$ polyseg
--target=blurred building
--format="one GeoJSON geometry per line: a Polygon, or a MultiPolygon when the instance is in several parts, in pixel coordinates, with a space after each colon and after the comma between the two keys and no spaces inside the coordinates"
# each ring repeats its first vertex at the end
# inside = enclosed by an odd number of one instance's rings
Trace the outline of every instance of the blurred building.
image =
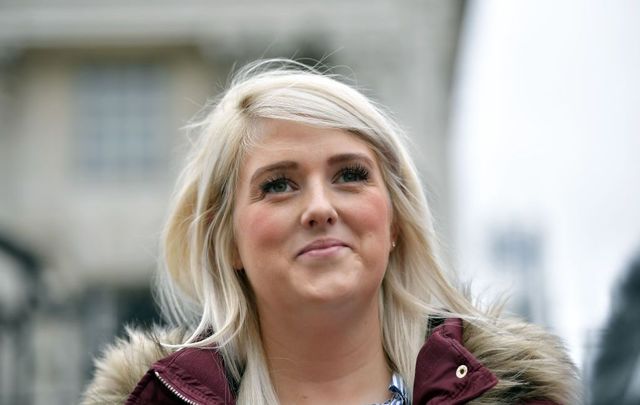
{"type": "Polygon", "coordinates": [[[0,404],[74,404],[91,370],[91,357],[127,323],[157,321],[149,288],[156,261],[156,246],[165,211],[187,141],[180,127],[223,87],[233,66],[261,57],[276,56],[319,59],[353,69],[341,69],[369,94],[391,109],[413,137],[415,155],[445,234],[448,230],[446,127],[455,49],[463,11],[461,1],[376,0],[308,2],[276,1],[160,1],[151,3],[142,1],[10,0],[0,2],[0,233],[7,242],[0,250],[0,285],[13,294],[3,292],[0,350],[0,404]]]}
{"type": "MultiPolygon", "coordinates": [[[[471,2],[467,7],[452,115],[451,152],[456,254],[461,270],[476,282],[476,291],[513,291],[512,310],[550,328],[564,339],[575,362],[582,370],[588,387],[589,370],[607,319],[619,294],[614,288],[640,242],[640,135],[638,112],[640,88],[640,24],[640,3],[621,0],[583,4],[548,0],[524,0],[516,2],[484,0],[471,2]]],[[[611,394],[601,389],[600,398],[618,394],[621,386],[626,384],[628,392],[640,392],[640,379],[617,380],[620,385],[610,385],[611,394]]],[[[612,332],[621,348],[630,335],[620,327],[612,332]]],[[[633,313],[632,300],[626,300],[618,311],[633,313]]],[[[606,372],[622,365],[613,363],[594,377],[604,380],[606,372]]],[[[617,379],[615,371],[608,378],[617,379]]]]}

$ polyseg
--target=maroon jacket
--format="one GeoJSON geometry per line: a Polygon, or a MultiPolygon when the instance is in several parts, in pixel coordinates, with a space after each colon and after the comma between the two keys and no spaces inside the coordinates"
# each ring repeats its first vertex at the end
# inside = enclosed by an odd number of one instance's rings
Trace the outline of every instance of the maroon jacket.
{"type": "MultiPolygon", "coordinates": [[[[415,381],[413,389],[413,405],[445,405],[463,404],[479,397],[497,384],[498,380],[494,374],[481,364],[462,344],[462,321],[458,319],[448,319],[441,325],[436,327],[421,349],[417,359],[415,381]]],[[[151,404],[163,405],[180,404],[235,405],[235,399],[226,377],[221,357],[216,351],[208,349],[189,348],[177,352],[153,364],[128,398],[126,405],[151,404]]],[[[553,401],[541,400],[527,401],[527,405],[553,405],[553,401]]]]}

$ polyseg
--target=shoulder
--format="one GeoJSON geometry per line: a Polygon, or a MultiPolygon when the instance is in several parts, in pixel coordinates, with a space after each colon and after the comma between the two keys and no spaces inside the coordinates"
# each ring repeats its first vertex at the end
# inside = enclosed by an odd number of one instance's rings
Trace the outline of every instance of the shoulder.
{"type": "Polygon", "coordinates": [[[488,404],[541,403],[573,404],[578,402],[578,374],[559,339],[538,326],[511,319],[491,319],[488,323],[463,321],[452,317],[433,329],[420,353],[416,370],[416,393],[423,399],[439,397],[462,399],[476,405],[488,404]],[[434,391],[431,387],[437,387],[439,391],[434,391]]]}
{"type": "Polygon", "coordinates": [[[181,343],[186,336],[186,331],[175,329],[171,330],[156,327],[148,331],[130,328],[126,329],[126,336],[117,340],[111,345],[107,347],[95,361],[95,375],[83,394],[82,404],[87,404],[123,403],[152,365],[162,359],[174,354],[174,350],[164,346],[159,342],[173,344],[181,343]]]}

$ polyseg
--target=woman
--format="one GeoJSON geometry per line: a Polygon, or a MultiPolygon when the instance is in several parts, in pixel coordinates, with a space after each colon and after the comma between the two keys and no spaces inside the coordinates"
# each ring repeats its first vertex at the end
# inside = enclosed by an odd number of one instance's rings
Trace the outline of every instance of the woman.
{"type": "Polygon", "coordinates": [[[213,109],[194,127],[200,135],[182,175],[163,237],[165,279],[161,291],[164,312],[180,329],[157,330],[150,334],[130,330],[130,338],[109,349],[97,365],[96,378],[84,396],[84,403],[313,404],[342,404],[575,403],[575,371],[557,340],[534,326],[500,319],[481,313],[447,280],[440,265],[429,209],[415,168],[403,144],[401,130],[363,94],[337,80],[290,61],[268,61],[255,64],[242,71],[213,109]]]}

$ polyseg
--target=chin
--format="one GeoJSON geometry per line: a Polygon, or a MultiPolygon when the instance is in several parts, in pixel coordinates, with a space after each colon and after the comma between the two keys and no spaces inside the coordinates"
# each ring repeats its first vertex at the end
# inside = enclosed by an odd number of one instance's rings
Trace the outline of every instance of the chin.
{"type": "Polygon", "coordinates": [[[324,282],[309,286],[308,290],[300,292],[305,302],[312,304],[334,306],[350,306],[360,303],[367,303],[376,298],[379,290],[379,284],[373,285],[368,288],[360,283],[345,283],[343,279],[341,282],[329,283],[324,282]]]}

